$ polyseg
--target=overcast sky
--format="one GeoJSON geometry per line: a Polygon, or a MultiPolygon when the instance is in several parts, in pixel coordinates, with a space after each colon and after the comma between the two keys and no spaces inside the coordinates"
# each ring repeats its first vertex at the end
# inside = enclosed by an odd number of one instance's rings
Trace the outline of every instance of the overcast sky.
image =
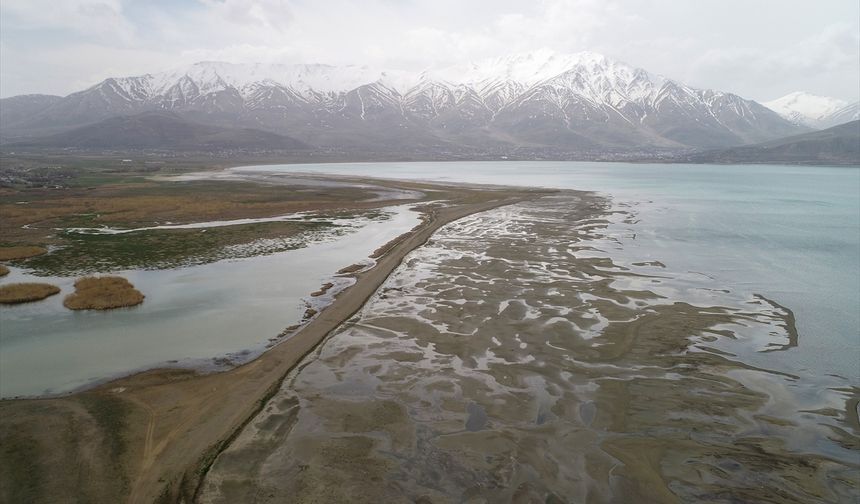
{"type": "Polygon", "coordinates": [[[199,61],[359,64],[404,69],[418,69],[435,64],[455,63],[544,48],[561,52],[594,51],[696,86],[730,91],[762,102],[798,90],[855,101],[860,97],[860,2],[856,0],[476,0],[1,0],[0,5],[0,97],[31,93],[67,94],[88,87],[109,76],[139,75],[199,61]]]}

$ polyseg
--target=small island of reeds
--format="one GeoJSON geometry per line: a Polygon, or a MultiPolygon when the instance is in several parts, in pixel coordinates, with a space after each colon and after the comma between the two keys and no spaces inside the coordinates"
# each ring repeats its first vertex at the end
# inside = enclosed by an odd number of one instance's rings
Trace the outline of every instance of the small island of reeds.
{"type": "Polygon", "coordinates": [[[75,283],[75,292],[65,298],[63,304],[68,308],[74,310],[105,310],[114,308],[135,306],[143,302],[145,296],[139,291],[125,278],[114,276],[105,276],[99,277],[91,276],[78,279],[75,283]]]}
{"type": "Polygon", "coordinates": [[[47,249],[37,246],[12,246],[8,247],[0,247],[0,261],[5,261],[29,258],[47,253],[47,249]]]}
{"type": "Polygon", "coordinates": [[[60,288],[51,284],[43,283],[11,283],[0,287],[0,304],[17,304],[41,300],[60,292],[60,288]]]}
{"type": "Polygon", "coordinates": [[[11,271],[4,265],[0,264],[0,277],[5,276],[11,271]]]}

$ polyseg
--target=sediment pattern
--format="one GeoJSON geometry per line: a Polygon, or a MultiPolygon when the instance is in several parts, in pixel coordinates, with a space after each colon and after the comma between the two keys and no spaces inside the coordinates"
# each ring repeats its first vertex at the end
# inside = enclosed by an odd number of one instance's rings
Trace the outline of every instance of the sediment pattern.
{"type": "Polygon", "coordinates": [[[280,390],[214,463],[200,491],[199,502],[640,502],[850,502],[858,497],[860,429],[857,419],[858,388],[825,386],[817,379],[779,370],[779,353],[799,344],[791,310],[754,293],[729,292],[701,275],[673,272],[658,261],[613,261],[616,224],[635,219],[632,211],[612,209],[609,201],[586,193],[565,193],[473,215],[443,227],[426,246],[413,251],[366,305],[291,373],[280,390]],[[745,364],[744,353],[763,351],[773,356],[773,371],[745,364]]]}

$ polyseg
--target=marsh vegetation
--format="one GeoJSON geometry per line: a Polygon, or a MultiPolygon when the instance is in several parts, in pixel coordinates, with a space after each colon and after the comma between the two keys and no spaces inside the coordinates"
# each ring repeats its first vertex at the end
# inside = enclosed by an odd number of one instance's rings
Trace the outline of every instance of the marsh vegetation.
{"type": "Polygon", "coordinates": [[[23,259],[38,256],[47,253],[47,249],[37,246],[9,246],[7,247],[0,247],[0,261],[7,261],[23,259]]]}
{"type": "Polygon", "coordinates": [[[41,300],[60,292],[60,288],[51,284],[43,283],[11,283],[11,284],[0,286],[0,304],[17,304],[41,300]]]}
{"type": "Polygon", "coordinates": [[[62,303],[71,310],[85,310],[89,309],[102,310],[124,307],[135,306],[143,302],[145,296],[139,291],[125,278],[114,276],[103,276],[99,277],[84,277],[75,282],[75,292],[67,296],[62,303]]]}
{"type": "Polygon", "coordinates": [[[20,263],[39,275],[67,275],[86,274],[133,269],[160,269],[209,263],[224,259],[247,257],[272,253],[299,248],[317,232],[334,230],[335,225],[329,222],[266,222],[249,224],[200,229],[183,229],[149,230],[123,234],[89,234],[62,232],[66,245],[55,250],[50,254],[32,258],[20,263]]]}
{"type": "Polygon", "coordinates": [[[0,212],[3,216],[0,235],[0,261],[9,261],[40,276],[72,276],[132,269],[161,269],[209,263],[224,259],[258,256],[303,247],[321,232],[338,232],[337,220],[358,217],[370,219],[384,218],[379,209],[390,204],[384,197],[408,197],[423,194],[419,191],[401,191],[401,184],[386,182],[375,185],[338,181],[322,183],[295,178],[273,181],[186,178],[180,181],[168,179],[164,176],[213,168],[207,163],[154,161],[140,166],[118,166],[116,160],[63,159],[61,166],[53,167],[54,160],[45,159],[10,159],[2,174],[11,171],[15,177],[0,178],[0,212]],[[313,212],[316,219],[260,222],[202,229],[150,229],[120,234],[83,234],[75,230],[108,228],[124,230],[157,226],[243,219],[269,219],[297,212],[313,212]],[[41,181],[46,172],[67,174],[60,186],[23,183],[32,175],[41,181]]]}

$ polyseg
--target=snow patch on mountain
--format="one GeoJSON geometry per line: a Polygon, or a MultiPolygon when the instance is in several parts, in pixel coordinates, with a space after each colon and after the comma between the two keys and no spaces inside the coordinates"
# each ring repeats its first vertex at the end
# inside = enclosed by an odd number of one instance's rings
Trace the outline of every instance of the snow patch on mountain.
{"type": "Polygon", "coordinates": [[[821,123],[826,121],[828,117],[850,105],[846,102],[837,98],[821,96],[805,92],[797,91],[762,104],[794,123],[812,127],[820,127],[821,123]]]}
{"type": "Polygon", "coordinates": [[[567,148],[592,148],[603,144],[618,148],[645,146],[667,147],[736,145],[794,134],[804,130],[757,103],[726,92],[695,88],[591,51],[564,55],[546,49],[459,65],[427,68],[420,71],[389,70],[355,65],[233,63],[206,61],[157,73],[128,77],[110,78],[86,90],[70,95],[43,110],[38,117],[16,119],[24,130],[91,123],[115,115],[161,110],[190,115],[193,119],[233,126],[237,124],[302,137],[310,143],[362,143],[371,137],[387,144],[393,134],[422,146],[461,141],[484,145],[522,142],[529,145],[558,145],[567,148]]]}

